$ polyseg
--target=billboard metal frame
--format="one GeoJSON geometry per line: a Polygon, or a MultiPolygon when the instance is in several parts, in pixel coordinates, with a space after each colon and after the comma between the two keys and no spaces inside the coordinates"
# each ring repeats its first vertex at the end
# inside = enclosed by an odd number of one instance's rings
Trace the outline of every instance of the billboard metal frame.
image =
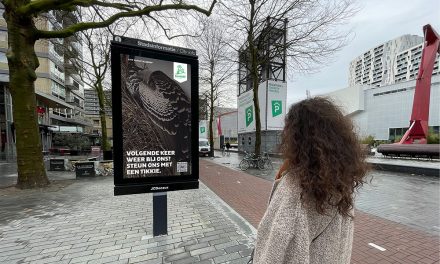
{"type": "Polygon", "coordinates": [[[198,79],[198,58],[195,51],[193,50],[134,39],[116,36],[115,41],[111,41],[112,84],[113,138],[114,174],[114,195],[120,195],[146,193],[163,192],[190,189],[197,189],[199,185],[198,136],[198,98],[198,92],[199,88],[198,79]],[[121,54],[174,62],[178,62],[187,64],[191,66],[191,163],[191,175],[163,176],[156,176],[137,178],[123,178],[123,142],[122,119],[121,78],[121,54]]]}

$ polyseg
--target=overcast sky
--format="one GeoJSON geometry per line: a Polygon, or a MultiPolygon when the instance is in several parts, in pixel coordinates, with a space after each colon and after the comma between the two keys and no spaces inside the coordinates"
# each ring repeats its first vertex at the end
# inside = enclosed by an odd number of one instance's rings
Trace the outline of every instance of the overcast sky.
{"type": "Polygon", "coordinates": [[[288,81],[287,106],[306,97],[306,90],[310,90],[311,95],[317,95],[348,87],[348,79],[349,63],[355,58],[365,52],[387,41],[405,34],[410,34],[423,36],[422,27],[426,24],[430,23],[439,34],[440,32],[440,0],[359,0],[359,4],[361,9],[350,21],[348,26],[354,34],[351,42],[334,56],[333,62],[321,68],[319,73],[304,75],[295,75],[293,80],[288,81]]]}

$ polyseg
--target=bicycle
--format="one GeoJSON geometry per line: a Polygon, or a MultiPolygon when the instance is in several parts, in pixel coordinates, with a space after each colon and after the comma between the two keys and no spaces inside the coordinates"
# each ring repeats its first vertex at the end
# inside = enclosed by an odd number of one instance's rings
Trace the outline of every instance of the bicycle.
{"type": "Polygon", "coordinates": [[[261,156],[257,155],[254,153],[249,153],[245,151],[245,156],[239,165],[239,168],[244,171],[248,169],[251,166],[263,170],[265,165],[265,160],[263,160],[261,156]]]}
{"type": "Polygon", "coordinates": [[[266,152],[264,152],[262,156],[263,164],[263,169],[268,169],[273,170],[273,164],[270,158],[268,153],[266,152]]]}
{"type": "Polygon", "coordinates": [[[113,162],[105,162],[101,163],[100,163],[96,169],[98,173],[98,175],[105,176],[113,176],[114,174],[113,162]]]}
{"type": "Polygon", "coordinates": [[[80,161],[75,161],[69,160],[66,165],[68,171],[76,172],[74,171],[76,171],[76,163],[80,161]]]}

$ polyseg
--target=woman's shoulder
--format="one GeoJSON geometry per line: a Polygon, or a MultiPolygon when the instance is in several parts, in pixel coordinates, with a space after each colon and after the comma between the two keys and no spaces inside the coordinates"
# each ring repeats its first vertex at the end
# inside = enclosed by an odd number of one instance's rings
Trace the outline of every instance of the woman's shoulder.
{"type": "Polygon", "coordinates": [[[275,181],[272,192],[270,204],[276,204],[277,207],[281,206],[283,207],[287,207],[287,209],[297,210],[296,206],[300,206],[300,202],[301,190],[299,183],[294,177],[291,173],[286,173],[282,178],[275,181]]]}
{"type": "Polygon", "coordinates": [[[278,185],[282,188],[284,192],[286,192],[295,197],[301,193],[301,187],[299,179],[290,171],[287,171],[287,172],[283,174],[278,185]]]}

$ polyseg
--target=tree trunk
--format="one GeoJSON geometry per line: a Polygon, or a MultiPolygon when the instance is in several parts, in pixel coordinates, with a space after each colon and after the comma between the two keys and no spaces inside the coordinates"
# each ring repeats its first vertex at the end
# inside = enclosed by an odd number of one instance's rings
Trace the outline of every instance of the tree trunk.
{"type": "Polygon", "coordinates": [[[211,90],[210,108],[209,127],[209,136],[210,152],[210,156],[213,157],[214,157],[214,143],[213,130],[214,112],[214,105],[213,94],[213,90],[211,90]]]}
{"type": "Polygon", "coordinates": [[[13,109],[13,116],[16,135],[17,163],[18,174],[17,187],[22,188],[31,188],[47,186],[50,183],[46,175],[43,159],[41,142],[37,120],[36,105],[36,100],[34,88],[34,83],[36,79],[36,75],[35,71],[39,64],[38,59],[35,53],[34,46],[36,39],[34,35],[35,26],[32,17],[20,15],[15,12],[16,8],[28,1],[19,0],[17,1],[11,1],[5,4],[5,17],[8,27],[8,37],[9,47],[7,54],[9,69],[9,76],[10,80],[9,85],[12,97],[13,109]]]}
{"type": "Polygon", "coordinates": [[[260,111],[258,93],[259,85],[258,62],[257,52],[258,52],[257,48],[254,42],[254,18],[256,13],[255,8],[255,1],[251,0],[249,2],[251,6],[250,16],[250,20],[248,36],[248,40],[250,56],[252,85],[253,93],[253,100],[255,112],[255,124],[256,128],[255,137],[255,143],[254,150],[255,154],[259,155],[261,150],[261,126],[260,111]]]}
{"type": "Polygon", "coordinates": [[[257,74],[252,74],[253,76],[253,100],[255,111],[255,124],[256,128],[255,137],[255,154],[259,155],[261,150],[261,125],[260,112],[259,101],[258,92],[259,88],[258,77],[258,71],[257,74]]]}
{"type": "Polygon", "coordinates": [[[214,158],[214,141],[212,124],[214,120],[214,112],[215,92],[216,92],[213,81],[214,69],[214,62],[212,59],[210,62],[210,112],[209,129],[210,134],[209,139],[210,143],[210,156],[214,158]]]}
{"type": "Polygon", "coordinates": [[[110,145],[108,141],[107,132],[106,117],[105,108],[105,104],[104,91],[102,85],[102,80],[98,80],[96,86],[95,84],[95,89],[97,93],[98,97],[98,101],[100,110],[99,111],[101,124],[102,136],[102,147],[103,151],[109,151],[110,149],[110,145]]]}

